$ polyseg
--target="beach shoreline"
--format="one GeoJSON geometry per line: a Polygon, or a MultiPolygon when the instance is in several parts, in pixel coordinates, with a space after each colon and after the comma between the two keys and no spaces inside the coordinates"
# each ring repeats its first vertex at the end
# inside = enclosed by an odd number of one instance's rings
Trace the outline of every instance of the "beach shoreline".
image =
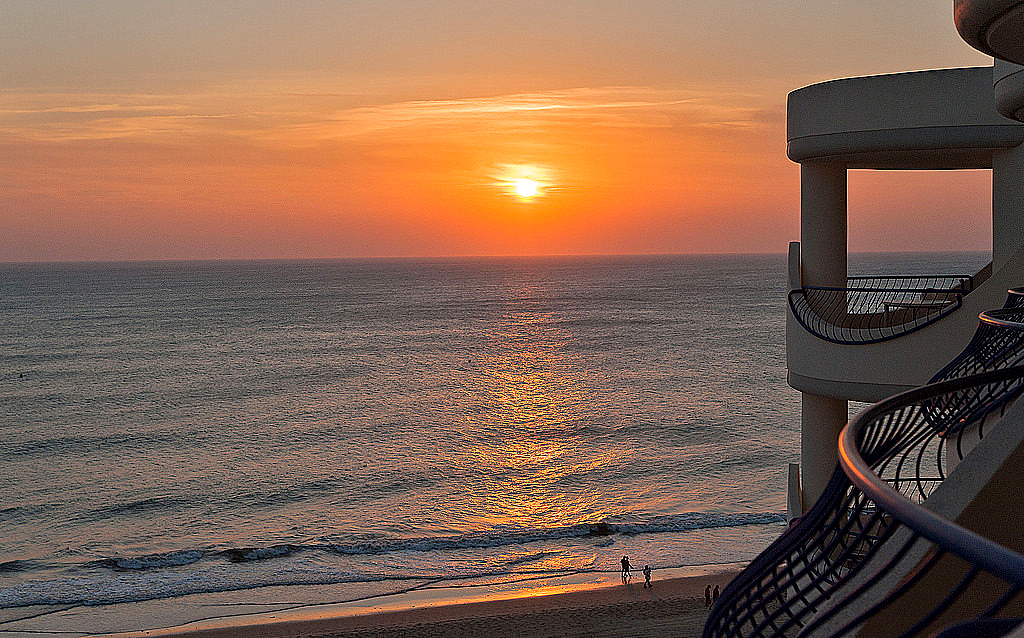
{"type": "Polygon", "coordinates": [[[704,603],[704,588],[710,584],[726,585],[740,570],[734,566],[725,571],[653,580],[652,588],[643,588],[643,577],[637,573],[629,582],[608,578],[599,583],[562,583],[511,591],[443,592],[448,595],[436,597],[400,594],[373,605],[317,605],[307,608],[215,618],[166,628],[104,634],[108,638],[174,637],[179,638],[239,638],[246,635],[273,638],[321,637],[348,638],[371,636],[421,636],[426,637],[512,635],[528,638],[572,635],[607,636],[635,636],[654,635],[699,636],[708,613],[704,603]]]}
{"type": "Polygon", "coordinates": [[[654,635],[699,636],[707,615],[703,598],[706,585],[726,585],[744,566],[740,563],[655,569],[650,590],[645,588],[642,573],[637,569],[625,584],[617,572],[584,572],[485,582],[429,581],[400,590],[382,590],[357,597],[343,584],[319,586],[288,586],[95,606],[61,606],[3,609],[0,614],[0,628],[11,637],[51,635],[104,636],[111,638],[171,637],[192,638],[230,638],[259,635],[267,638],[385,636],[470,636],[513,635],[527,637],[570,635],[654,635]]]}

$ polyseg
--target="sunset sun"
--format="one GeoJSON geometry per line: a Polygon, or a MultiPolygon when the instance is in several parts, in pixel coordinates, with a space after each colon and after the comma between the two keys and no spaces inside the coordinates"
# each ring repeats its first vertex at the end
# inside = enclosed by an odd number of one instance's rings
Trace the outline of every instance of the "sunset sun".
{"type": "Polygon", "coordinates": [[[520,178],[515,181],[514,186],[516,194],[521,198],[528,199],[537,195],[539,191],[539,186],[537,182],[528,178],[520,178]]]}

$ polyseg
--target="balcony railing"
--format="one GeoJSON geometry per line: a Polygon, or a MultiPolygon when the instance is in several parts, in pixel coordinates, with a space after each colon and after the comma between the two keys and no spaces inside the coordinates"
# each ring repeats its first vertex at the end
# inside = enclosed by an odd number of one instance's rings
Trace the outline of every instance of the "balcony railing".
{"type": "Polygon", "coordinates": [[[936,276],[848,277],[846,287],[803,287],[789,292],[789,306],[800,325],[819,338],[839,344],[867,344],[892,339],[929,325],[960,307],[964,296],[974,289],[974,278],[969,275],[934,275],[936,276]]]}
{"type": "Polygon", "coordinates": [[[1024,557],[938,516],[919,505],[945,480],[948,455],[957,455],[957,448],[945,445],[946,438],[968,422],[950,423],[940,431],[934,427],[929,408],[937,401],[947,406],[962,402],[957,413],[982,418],[999,418],[1008,401],[1024,391],[1024,367],[1013,367],[924,386],[872,406],[848,425],[840,443],[842,464],[815,505],[728,585],[705,624],[704,638],[744,636],[843,636],[879,620],[879,614],[897,603],[903,625],[870,635],[918,636],[956,620],[996,617],[1012,605],[1014,614],[1020,614],[1024,584],[1024,557]],[[942,586],[948,587],[925,609],[902,602],[936,592],[942,586]],[[953,581],[937,585],[933,575],[941,572],[953,581]],[[994,412],[980,416],[978,405],[990,406],[994,412]],[[941,616],[949,608],[954,618],[941,616]],[[983,589],[971,584],[983,581],[983,589]]]}
{"type": "Polygon", "coordinates": [[[1005,594],[986,608],[961,613],[961,618],[994,616],[1024,588],[1024,558],[941,519],[937,522],[919,505],[943,483],[949,470],[968,454],[961,440],[967,430],[975,440],[985,437],[986,423],[995,419],[1024,389],[1024,309],[1010,307],[1016,300],[1012,292],[1004,309],[983,313],[975,336],[959,356],[935,376],[945,380],[905,393],[870,408],[845,430],[846,458],[861,457],[874,477],[869,485],[857,482],[864,469],[851,462],[836,471],[821,497],[789,530],[759,556],[727,587],[706,623],[704,637],[751,636],[841,635],[870,620],[886,607],[891,588],[880,588],[887,574],[901,561],[930,558],[921,564],[921,577],[896,592],[896,597],[903,595],[939,564],[944,570],[952,555],[967,560],[969,578],[952,587],[947,601],[937,604],[896,634],[909,636],[934,623],[943,608],[973,588],[969,583],[983,573],[1004,584],[1005,594]],[[991,562],[994,555],[999,565],[1017,565],[1018,572],[1009,573],[991,562]],[[987,555],[978,559],[972,547],[987,555]],[[936,536],[934,526],[942,527],[942,535],[936,536]],[[921,516],[931,521],[922,528],[921,516]],[[855,615],[846,608],[861,608],[855,615]]]}
{"type": "Polygon", "coordinates": [[[1007,299],[1004,305],[1004,308],[1015,308],[1024,307],[1024,288],[1014,288],[1008,290],[1008,294],[1007,299]]]}

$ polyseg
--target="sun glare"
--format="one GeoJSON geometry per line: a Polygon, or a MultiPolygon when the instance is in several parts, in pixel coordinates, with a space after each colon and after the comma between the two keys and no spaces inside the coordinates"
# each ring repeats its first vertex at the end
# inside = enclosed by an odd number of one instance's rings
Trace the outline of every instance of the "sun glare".
{"type": "Polygon", "coordinates": [[[537,182],[528,178],[520,178],[515,181],[515,192],[519,197],[528,199],[537,195],[539,191],[539,186],[537,182]]]}
{"type": "Polygon", "coordinates": [[[524,203],[535,202],[547,197],[559,190],[558,181],[558,176],[552,168],[539,164],[511,163],[495,165],[490,174],[491,180],[490,184],[500,189],[503,194],[524,203]]]}

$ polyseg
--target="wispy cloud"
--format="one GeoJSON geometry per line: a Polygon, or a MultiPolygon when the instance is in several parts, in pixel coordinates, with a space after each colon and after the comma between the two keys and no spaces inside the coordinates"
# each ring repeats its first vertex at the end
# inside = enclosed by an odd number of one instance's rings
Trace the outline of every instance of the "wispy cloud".
{"type": "Polygon", "coordinates": [[[732,92],[631,86],[610,86],[451,99],[401,101],[375,104],[337,105],[352,99],[348,96],[267,92],[262,94],[224,92],[187,95],[115,95],[60,93],[5,94],[6,107],[0,109],[0,134],[25,139],[51,142],[176,135],[214,135],[243,137],[255,141],[306,145],[411,129],[441,129],[483,125],[508,128],[519,126],[585,122],[594,126],[618,127],[741,126],[764,126],[765,116],[755,96],[732,92]]]}

